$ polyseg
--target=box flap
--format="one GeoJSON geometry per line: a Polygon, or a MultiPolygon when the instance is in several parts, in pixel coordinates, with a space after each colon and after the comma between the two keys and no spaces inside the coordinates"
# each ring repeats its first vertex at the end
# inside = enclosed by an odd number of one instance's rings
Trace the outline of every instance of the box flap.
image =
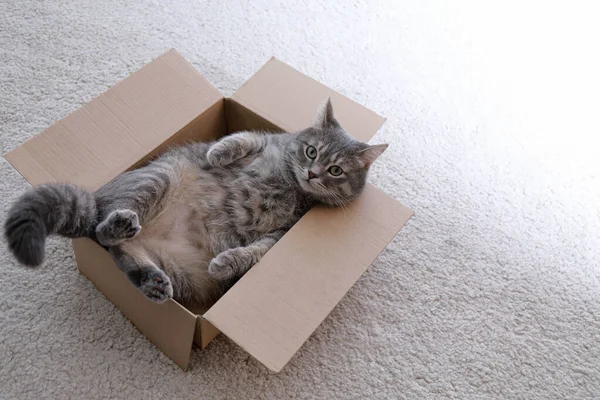
{"type": "Polygon", "coordinates": [[[247,81],[243,85],[231,98],[233,100],[283,130],[293,132],[306,128],[313,123],[318,108],[327,98],[331,97],[335,115],[345,129],[357,139],[366,142],[373,136],[385,121],[383,117],[296,70],[275,58],[271,58],[262,68],[247,81]]]}
{"type": "Polygon", "coordinates": [[[194,338],[194,342],[203,350],[207,347],[210,342],[220,333],[216,327],[215,327],[201,316],[198,316],[197,320],[196,331],[194,338]]]}
{"type": "Polygon", "coordinates": [[[166,140],[192,122],[204,111],[223,101],[222,95],[209,83],[176,51],[171,50],[150,63],[86,105],[5,155],[6,159],[33,185],[50,182],[68,182],[78,184],[91,190],[95,190],[134,165],[166,140]]]}
{"type": "Polygon", "coordinates": [[[412,211],[369,184],[362,195],[350,207],[343,209],[314,208],[301,219],[258,263],[204,315],[207,320],[272,371],[279,372],[361,275],[393,238],[412,215],[412,211]]]}
{"type": "Polygon", "coordinates": [[[150,341],[184,370],[188,368],[196,326],[196,316],[178,303],[173,300],[169,300],[159,304],[151,301],[139,290],[133,285],[114,263],[108,252],[90,239],[83,238],[72,240],[78,267],[82,272],[150,341]]]}

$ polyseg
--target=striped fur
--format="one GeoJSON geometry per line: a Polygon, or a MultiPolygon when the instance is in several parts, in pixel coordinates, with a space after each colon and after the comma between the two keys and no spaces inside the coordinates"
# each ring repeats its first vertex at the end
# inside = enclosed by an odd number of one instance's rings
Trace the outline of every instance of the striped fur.
{"type": "Polygon", "coordinates": [[[172,297],[188,305],[207,306],[215,301],[268,251],[313,205],[320,203],[332,206],[345,206],[363,190],[369,167],[385,149],[386,145],[370,146],[352,139],[334,118],[329,101],[318,115],[317,122],[311,127],[297,133],[269,134],[253,132],[240,132],[213,143],[197,143],[171,150],[145,167],[122,174],[93,194],[72,185],[51,183],[28,191],[10,209],[5,228],[10,250],[22,264],[33,266],[43,263],[45,238],[52,233],[70,237],[90,237],[107,248],[118,266],[140,290],[153,300],[160,301],[172,297]]]}
{"type": "Polygon", "coordinates": [[[96,203],[92,195],[81,188],[68,184],[46,184],[29,191],[20,197],[9,210],[5,225],[5,234],[10,250],[23,265],[32,266],[40,265],[44,259],[44,248],[46,237],[52,234],[57,234],[72,238],[88,236],[92,235],[97,219],[96,203]]]}

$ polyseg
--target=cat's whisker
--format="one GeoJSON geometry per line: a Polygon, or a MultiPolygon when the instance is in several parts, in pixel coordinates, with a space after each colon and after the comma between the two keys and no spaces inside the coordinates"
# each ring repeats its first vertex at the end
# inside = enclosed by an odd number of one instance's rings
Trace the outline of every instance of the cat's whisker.
{"type": "Polygon", "coordinates": [[[339,194],[335,193],[329,193],[328,195],[334,200],[338,208],[342,209],[342,210],[345,214],[349,209],[348,205],[339,194]]]}

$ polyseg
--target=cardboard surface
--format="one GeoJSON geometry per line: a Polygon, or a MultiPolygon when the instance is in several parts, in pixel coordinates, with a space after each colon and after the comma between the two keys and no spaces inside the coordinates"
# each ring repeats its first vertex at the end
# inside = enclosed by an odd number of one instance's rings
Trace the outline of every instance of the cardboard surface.
{"type": "Polygon", "coordinates": [[[198,316],[197,320],[196,331],[194,341],[203,351],[208,345],[220,332],[217,328],[201,316],[198,316]]]}
{"type": "Polygon", "coordinates": [[[85,238],[72,240],[79,269],[148,339],[183,369],[187,369],[196,326],[196,316],[178,303],[172,300],[159,304],[150,300],[130,282],[114,263],[108,252],[91,240],[85,238]]]}
{"type": "MultiPolygon", "coordinates": [[[[363,195],[348,208],[335,210],[318,207],[308,213],[220,300],[202,316],[203,310],[189,310],[171,300],[159,305],[150,301],[120,272],[106,251],[89,239],[73,240],[78,267],[133,323],[154,344],[184,369],[188,366],[192,342],[203,348],[219,333],[219,329],[273,371],[280,371],[310,335],[412,215],[410,210],[369,184],[363,195]]],[[[259,129],[296,131],[312,124],[318,106],[331,96],[336,116],[347,130],[358,139],[368,141],[384,121],[382,117],[275,59],[271,60],[259,71],[230,99],[226,100],[175,51],[169,51],[77,111],[4,156],[33,185],[49,182],[72,182],[94,191],[126,170],[140,166],[169,147],[195,140],[213,140],[228,132],[247,129],[259,129]]]]}
{"type": "Polygon", "coordinates": [[[95,190],[134,165],[176,133],[194,121],[209,108],[222,101],[223,96],[211,85],[178,53],[172,50],[150,63],[86,105],[5,155],[6,159],[34,186],[49,182],[67,182],[80,185],[90,190],[95,190]]]}
{"type": "Polygon", "coordinates": [[[284,129],[265,119],[247,108],[243,105],[230,98],[225,101],[226,107],[227,133],[233,133],[245,130],[259,130],[273,132],[282,132],[284,129]]]}
{"type": "Polygon", "coordinates": [[[308,213],[231,289],[203,316],[245,350],[274,372],[279,372],[361,275],[393,238],[412,215],[412,211],[369,184],[361,197],[346,209],[329,209],[319,206],[308,213]]]}
{"type": "Polygon", "coordinates": [[[172,136],[165,141],[128,169],[130,170],[135,169],[140,167],[147,163],[148,161],[164,152],[170,148],[196,141],[209,141],[216,140],[224,135],[227,129],[224,109],[225,103],[224,99],[217,102],[172,136]]]}
{"type": "Polygon", "coordinates": [[[261,69],[246,82],[230,99],[242,105],[259,116],[285,131],[294,132],[312,125],[316,116],[317,109],[330,95],[333,106],[335,116],[346,130],[356,138],[366,142],[373,136],[385,121],[383,117],[309,77],[275,58],[271,58],[261,69]]]}

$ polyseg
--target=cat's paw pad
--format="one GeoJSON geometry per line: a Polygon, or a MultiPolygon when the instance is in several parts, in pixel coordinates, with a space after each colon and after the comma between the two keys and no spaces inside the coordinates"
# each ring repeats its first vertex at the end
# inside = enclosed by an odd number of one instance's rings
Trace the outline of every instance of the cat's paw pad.
{"type": "Polygon", "coordinates": [[[106,222],[110,231],[112,237],[120,239],[127,239],[132,238],[140,232],[142,228],[139,223],[139,219],[136,212],[126,209],[121,210],[115,210],[109,215],[106,222]]]}
{"type": "Polygon", "coordinates": [[[229,149],[222,143],[215,143],[208,151],[206,157],[209,164],[215,167],[221,166],[225,166],[229,165],[232,161],[229,149]]]}
{"type": "Polygon", "coordinates": [[[226,251],[221,253],[216,257],[212,259],[208,269],[210,275],[214,278],[222,281],[231,279],[235,277],[235,257],[230,251],[226,251]]]}
{"type": "Polygon", "coordinates": [[[169,277],[161,270],[155,269],[157,270],[152,270],[144,271],[139,282],[138,288],[150,299],[155,302],[161,303],[173,297],[173,288],[169,277]]]}

